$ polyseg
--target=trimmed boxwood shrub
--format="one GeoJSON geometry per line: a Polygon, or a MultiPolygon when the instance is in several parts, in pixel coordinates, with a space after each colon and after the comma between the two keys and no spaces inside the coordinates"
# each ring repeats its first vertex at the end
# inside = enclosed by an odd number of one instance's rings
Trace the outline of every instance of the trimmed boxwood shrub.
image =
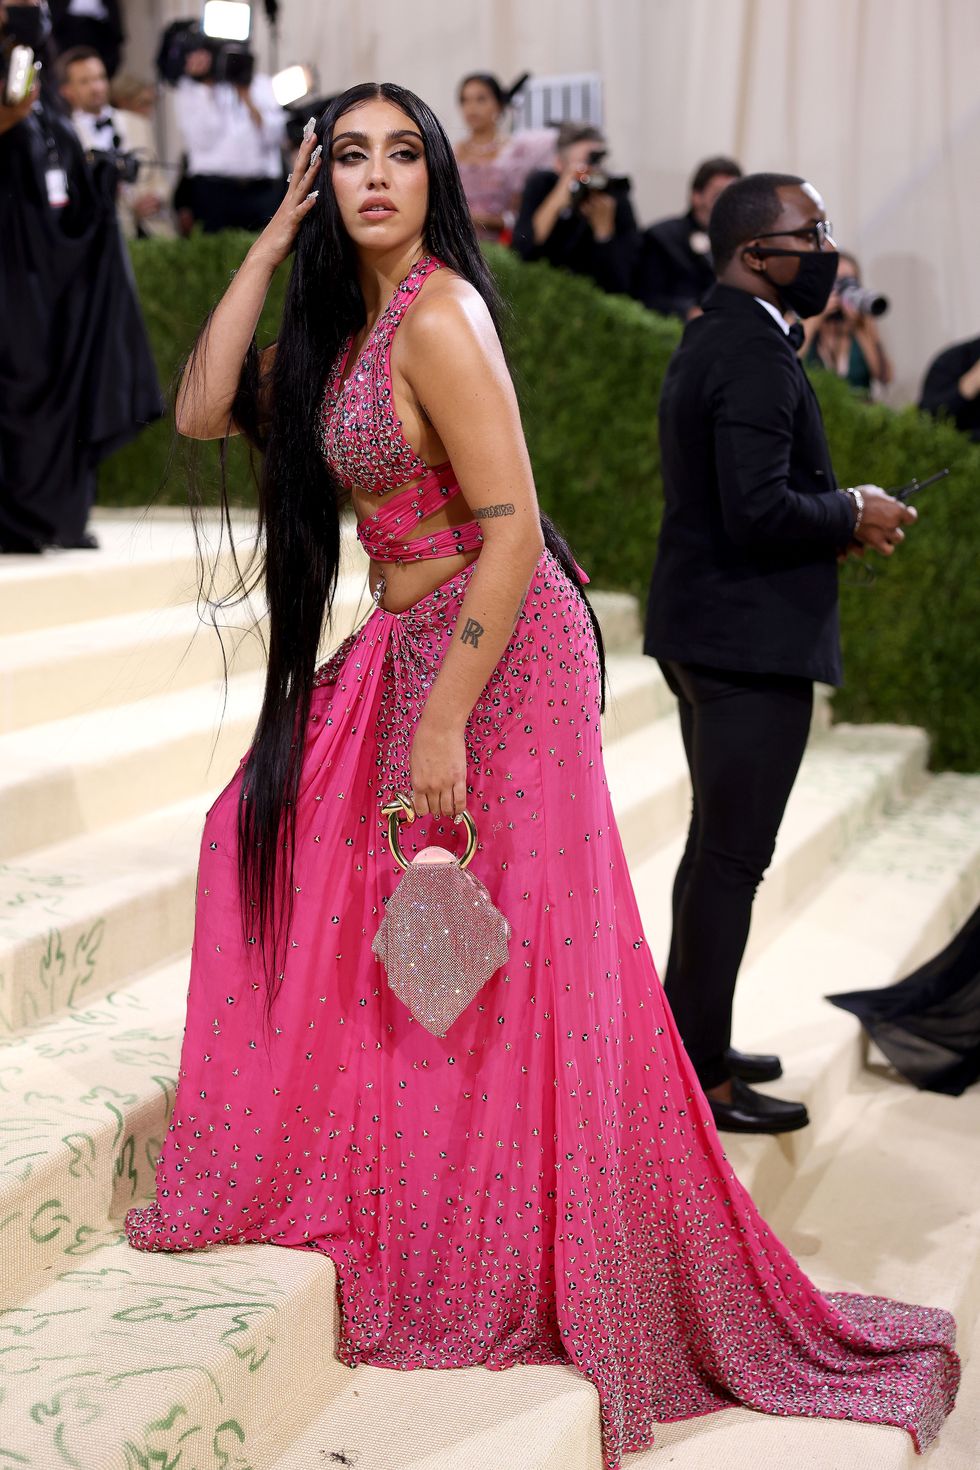
{"type": "MultiPolygon", "coordinates": [[[[870,557],[876,575],[870,585],[844,571],[841,602],[847,684],[834,700],[837,718],[921,724],[932,734],[934,765],[957,769],[980,769],[980,582],[975,571],[980,528],[980,449],[950,427],[908,409],[899,413],[859,401],[845,385],[818,371],[814,376],[840,482],[895,485],[948,464],[953,472],[947,481],[922,493],[919,524],[893,561],[870,557]]],[[[645,594],[660,520],[661,490],[656,414],[660,385],[681,328],[625,299],[602,295],[586,281],[537,265],[526,265],[506,251],[491,247],[490,259],[510,308],[506,336],[542,505],[564,529],[596,585],[645,594]]],[[[132,251],[136,279],[162,380],[169,383],[194,334],[248,248],[249,236],[230,233],[184,241],[135,242],[132,251]]],[[[185,498],[181,475],[169,469],[173,427],[166,419],[107,461],[100,474],[100,499],[107,504],[144,504],[152,498],[177,503],[185,498]]],[[[260,340],[273,340],[284,280],[277,279],[260,326],[260,340]]],[[[237,497],[246,503],[253,493],[245,455],[237,453],[231,471],[237,497]]]]}

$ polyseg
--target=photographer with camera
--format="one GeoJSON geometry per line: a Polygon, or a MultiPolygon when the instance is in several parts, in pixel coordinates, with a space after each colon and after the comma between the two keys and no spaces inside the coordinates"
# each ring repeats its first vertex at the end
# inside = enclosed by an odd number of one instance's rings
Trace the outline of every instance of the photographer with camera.
{"type": "Polygon", "coordinates": [[[0,552],[37,554],[50,546],[90,548],[97,544],[87,529],[99,462],[163,412],[158,383],[113,206],[96,186],[80,143],[40,66],[51,33],[47,6],[34,3],[9,5],[0,0],[0,552]]]}
{"type": "Polygon", "coordinates": [[[841,251],[835,284],[825,311],[804,323],[804,360],[809,365],[821,366],[848,382],[856,391],[871,397],[877,386],[887,386],[893,379],[893,368],[879,335],[875,319],[889,310],[889,298],[862,285],[859,264],[853,255],[841,251]]]}
{"type": "Polygon", "coordinates": [[[513,234],[512,248],[526,260],[541,260],[591,278],[606,291],[625,294],[629,289],[631,267],[637,233],[628,178],[609,174],[604,165],[609,150],[603,135],[595,126],[565,122],[559,129],[557,143],[557,169],[536,170],[527,180],[513,234]]]}
{"type": "Polygon", "coordinates": [[[286,115],[275,99],[270,76],[254,72],[254,57],[242,47],[201,36],[187,38],[182,75],[175,85],[176,116],[188,158],[188,172],[193,213],[207,234],[233,227],[259,232],[277,210],[285,189],[283,161],[286,115]]]}
{"type": "Polygon", "coordinates": [[[140,158],[133,152],[126,124],[122,116],[109,102],[109,81],[103,61],[93,47],[77,47],[59,55],[56,68],[61,94],[71,111],[71,121],[87,155],[101,158],[111,166],[110,192],[115,191],[120,224],[126,237],[145,236],[154,233],[154,226],[165,214],[164,198],[157,192],[140,184],[140,158]]]}

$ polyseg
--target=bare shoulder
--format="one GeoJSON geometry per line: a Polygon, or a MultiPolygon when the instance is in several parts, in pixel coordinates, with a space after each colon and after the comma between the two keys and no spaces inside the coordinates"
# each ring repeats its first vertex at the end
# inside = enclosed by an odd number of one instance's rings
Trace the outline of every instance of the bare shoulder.
{"type": "Polygon", "coordinates": [[[445,353],[447,348],[455,351],[478,350],[499,352],[497,333],[487,305],[475,287],[448,269],[439,271],[430,276],[405,319],[403,329],[408,347],[423,354],[436,350],[445,353]]]}

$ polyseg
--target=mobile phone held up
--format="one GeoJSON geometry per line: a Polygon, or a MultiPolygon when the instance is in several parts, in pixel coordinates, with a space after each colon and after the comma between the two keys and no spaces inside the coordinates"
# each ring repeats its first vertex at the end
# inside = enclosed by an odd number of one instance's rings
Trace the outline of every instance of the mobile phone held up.
{"type": "Polygon", "coordinates": [[[6,81],[4,91],[4,100],[7,105],[16,106],[23,102],[29,95],[34,85],[39,68],[32,49],[23,45],[16,45],[11,48],[8,58],[6,81]]]}

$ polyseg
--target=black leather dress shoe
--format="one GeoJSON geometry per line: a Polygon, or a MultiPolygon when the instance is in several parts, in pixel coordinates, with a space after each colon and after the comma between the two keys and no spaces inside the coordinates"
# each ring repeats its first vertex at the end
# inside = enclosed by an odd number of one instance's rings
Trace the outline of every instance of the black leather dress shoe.
{"type": "Polygon", "coordinates": [[[91,550],[100,549],[100,544],[96,536],[91,532],[86,530],[73,540],[60,540],[55,543],[59,548],[64,550],[79,549],[91,550]]]}
{"type": "Polygon", "coordinates": [[[731,1076],[750,1083],[759,1083],[773,1081],[781,1077],[783,1071],[780,1058],[775,1055],[742,1053],[732,1047],[725,1052],[725,1058],[731,1076]]]}
{"type": "Polygon", "coordinates": [[[718,1130],[748,1134],[776,1134],[798,1130],[809,1124],[807,1108],[802,1103],[787,1101],[756,1092],[739,1078],[732,1078],[732,1103],[727,1103],[708,1097],[709,1104],[718,1130]]]}

